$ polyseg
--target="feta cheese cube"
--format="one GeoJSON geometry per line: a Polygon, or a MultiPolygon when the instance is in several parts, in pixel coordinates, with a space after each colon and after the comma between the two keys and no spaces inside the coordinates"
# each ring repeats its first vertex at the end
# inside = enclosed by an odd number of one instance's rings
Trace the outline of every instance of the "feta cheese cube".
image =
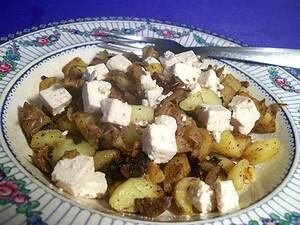
{"type": "Polygon", "coordinates": [[[99,198],[103,196],[107,189],[107,183],[105,178],[105,174],[101,172],[93,172],[92,174],[85,178],[85,184],[81,190],[80,195],[81,196],[87,198],[93,199],[95,198],[99,198]]]}
{"type": "Polygon", "coordinates": [[[142,148],[144,152],[148,155],[148,157],[156,163],[166,163],[174,157],[177,152],[177,147],[176,143],[175,134],[177,128],[176,121],[173,117],[167,116],[162,116],[156,119],[156,123],[149,125],[144,131],[142,137],[142,148]],[[171,122],[168,125],[167,122],[171,122]]]}
{"type": "Polygon", "coordinates": [[[215,184],[215,189],[217,205],[218,210],[223,214],[229,213],[234,211],[239,210],[239,196],[234,187],[232,180],[228,180],[226,181],[217,181],[215,184]]]}
{"type": "Polygon", "coordinates": [[[96,198],[102,196],[106,192],[107,188],[107,183],[105,178],[105,174],[99,172],[95,172],[94,163],[93,157],[83,155],[79,155],[71,159],[65,158],[58,161],[51,175],[52,181],[56,183],[57,186],[76,197],[96,198]]]}
{"type": "Polygon", "coordinates": [[[163,56],[159,57],[159,59],[161,63],[167,70],[171,68],[174,64],[178,63],[179,61],[176,57],[174,53],[170,51],[166,51],[168,52],[165,52],[163,56]]]}
{"type": "Polygon", "coordinates": [[[190,186],[188,190],[188,198],[195,208],[200,212],[205,214],[212,211],[216,208],[215,198],[214,191],[210,186],[201,181],[198,182],[190,186]]]}
{"type": "Polygon", "coordinates": [[[178,60],[180,62],[185,63],[191,66],[193,66],[194,63],[198,62],[198,59],[194,52],[191,50],[189,51],[183,52],[175,55],[175,56],[178,60]]]}
{"type": "Polygon", "coordinates": [[[103,115],[101,119],[104,123],[105,122],[111,123],[123,126],[128,126],[130,122],[132,109],[131,106],[126,103],[124,103],[117,99],[107,98],[101,101],[101,108],[103,115]]]}
{"type": "Polygon", "coordinates": [[[128,69],[129,66],[133,64],[127,59],[127,58],[120,54],[114,56],[108,60],[106,65],[109,70],[117,70],[126,73],[128,69]]]}
{"type": "Polygon", "coordinates": [[[145,74],[140,76],[141,89],[142,88],[144,90],[148,90],[156,88],[156,86],[159,86],[156,83],[156,81],[152,79],[150,74],[151,73],[147,72],[145,74]]]}
{"type": "Polygon", "coordinates": [[[101,101],[106,98],[110,95],[111,85],[110,83],[103,81],[93,80],[95,81],[86,82],[82,90],[82,95],[84,110],[85,112],[92,113],[99,111],[101,107],[101,101]]]}
{"type": "Polygon", "coordinates": [[[156,58],[152,57],[146,57],[148,58],[144,59],[144,62],[148,64],[160,64],[160,63],[156,58]]]}
{"type": "Polygon", "coordinates": [[[202,87],[210,89],[215,92],[218,96],[220,95],[219,90],[223,89],[224,88],[222,84],[221,86],[219,79],[216,74],[214,70],[210,69],[206,71],[201,73],[201,74],[199,77],[198,82],[200,85],[202,87]]]}
{"type": "Polygon", "coordinates": [[[221,137],[221,133],[226,130],[233,130],[233,128],[230,124],[231,116],[231,111],[230,111],[221,105],[210,105],[202,104],[197,110],[196,112],[198,121],[205,125],[207,130],[211,131],[213,133],[214,139],[218,142],[220,141],[221,137]]]}
{"type": "Polygon", "coordinates": [[[201,71],[201,70],[187,64],[183,63],[177,63],[173,66],[172,73],[172,74],[176,76],[187,85],[194,83],[196,83],[199,78],[201,71]]]}
{"type": "Polygon", "coordinates": [[[260,118],[260,114],[256,107],[254,102],[250,98],[242,96],[235,96],[229,104],[229,106],[232,111],[232,118],[231,122],[235,129],[242,134],[247,135],[249,134],[254,126],[256,121],[260,118]]]}
{"type": "Polygon", "coordinates": [[[174,131],[178,130],[177,129],[177,125],[176,121],[173,117],[165,115],[160,115],[155,118],[155,124],[163,125],[168,127],[174,131]]]}
{"type": "Polygon", "coordinates": [[[95,79],[98,80],[104,80],[109,72],[109,71],[105,65],[106,64],[101,63],[93,66],[88,66],[86,71],[83,75],[82,79],[86,80],[87,81],[91,81],[95,79]]]}
{"type": "Polygon", "coordinates": [[[39,95],[41,100],[43,104],[51,113],[54,116],[64,111],[65,107],[66,107],[71,103],[72,97],[70,93],[60,84],[57,84],[53,85],[47,89],[40,91],[39,95]]]}
{"type": "Polygon", "coordinates": [[[188,84],[188,88],[190,91],[190,95],[195,93],[201,91],[201,87],[199,83],[194,83],[189,85],[188,84]]]}
{"type": "Polygon", "coordinates": [[[167,97],[169,96],[167,95],[163,95],[163,88],[157,85],[155,80],[152,79],[150,73],[148,72],[145,73],[147,74],[140,76],[141,87],[145,94],[146,99],[144,99],[142,100],[142,104],[146,106],[156,107],[161,101],[167,97]]]}

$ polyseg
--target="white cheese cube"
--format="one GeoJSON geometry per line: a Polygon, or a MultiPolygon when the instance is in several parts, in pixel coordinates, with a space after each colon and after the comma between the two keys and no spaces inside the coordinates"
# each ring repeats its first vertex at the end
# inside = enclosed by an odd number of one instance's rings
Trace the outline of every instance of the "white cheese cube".
{"type": "Polygon", "coordinates": [[[176,76],[187,85],[194,83],[196,83],[199,78],[201,71],[201,70],[187,64],[183,63],[177,63],[173,66],[172,73],[172,74],[176,76]]]}
{"type": "Polygon", "coordinates": [[[201,91],[201,87],[199,83],[194,83],[189,85],[188,84],[188,88],[190,91],[190,95],[195,93],[201,91]]]}
{"type": "Polygon", "coordinates": [[[198,121],[205,125],[207,130],[211,131],[216,141],[219,142],[221,138],[221,133],[226,130],[233,130],[233,128],[230,124],[231,116],[231,111],[230,111],[221,105],[210,105],[202,104],[197,110],[196,112],[198,121]]]}
{"type": "Polygon", "coordinates": [[[223,214],[229,213],[234,211],[239,210],[239,196],[234,187],[232,180],[228,180],[226,181],[217,181],[215,184],[215,189],[217,205],[218,210],[223,214]]]}
{"type": "Polygon", "coordinates": [[[117,70],[126,73],[128,69],[129,66],[133,64],[127,59],[127,58],[120,54],[114,56],[108,60],[106,65],[109,70],[117,70]]]}
{"type": "Polygon", "coordinates": [[[194,52],[191,50],[189,51],[183,52],[175,55],[175,56],[178,60],[180,62],[185,63],[191,66],[193,66],[194,63],[198,62],[198,59],[194,52]]]}
{"type": "Polygon", "coordinates": [[[254,126],[256,121],[260,118],[260,114],[256,107],[254,102],[250,98],[242,96],[235,96],[229,104],[229,106],[232,111],[232,118],[231,122],[235,129],[239,131],[241,134],[248,135],[251,131],[254,126]]]}
{"type": "Polygon", "coordinates": [[[216,208],[215,197],[213,189],[202,181],[200,181],[190,186],[188,190],[188,198],[195,208],[200,212],[205,214],[212,211],[216,208]]]}
{"type": "Polygon", "coordinates": [[[146,106],[156,107],[161,101],[167,97],[169,96],[167,95],[163,95],[163,88],[157,85],[155,80],[152,79],[150,73],[145,73],[147,74],[143,75],[140,77],[141,87],[144,92],[146,99],[144,99],[142,100],[142,104],[146,106]]]}
{"type": "Polygon", "coordinates": [[[163,125],[168,127],[174,131],[176,131],[177,130],[177,126],[176,121],[173,117],[165,115],[160,115],[155,118],[155,124],[163,125]]]}
{"type": "Polygon", "coordinates": [[[152,57],[146,57],[148,58],[144,59],[144,62],[148,64],[160,64],[160,63],[156,58],[152,57]]]}
{"type": "Polygon", "coordinates": [[[219,90],[223,89],[224,88],[222,84],[221,86],[219,79],[216,74],[214,70],[210,69],[206,71],[201,73],[201,74],[199,77],[198,82],[200,85],[202,87],[210,89],[215,92],[218,96],[220,95],[219,90]]]}
{"type": "Polygon", "coordinates": [[[166,51],[168,52],[165,52],[163,56],[159,57],[159,59],[161,63],[167,70],[171,68],[174,64],[178,63],[179,61],[176,57],[174,53],[170,51],[166,51]]]}
{"type": "Polygon", "coordinates": [[[105,65],[106,64],[101,63],[93,66],[88,66],[86,71],[83,75],[82,79],[86,80],[87,81],[91,81],[95,79],[98,80],[104,80],[109,72],[109,71],[105,65]]]}
{"type": "Polygon", "coordinates": [[[85,183],[85,184],[81,190],[80,196],[87,198],[92,198],[90,199],[98,198],[102,197],[105,193],[107,189],[107,182],[105,176],[105,174],[101,172],[94,172],[94,173],[86,178],[85,183]]]}
{"type": "Polygon", "coordinates": [[[177,152],[177,148],[175,136],[176,129],[177,129],[176,121],[173,117],[165,118],[170,116],[165,116],[157,119],[158,124],[155,123],[148,126],[144,131],[142,137],[142,148],[144,152],[148,155],[148,157],[156,163],[166,163],[174,157],[177,152]],[[166,121],[172,122],[166,126],[166,121]]]}
{"type": "Polygon", "coordinates": [[[79,155],[74,158],[70,159],[65,158],[58,161],[51,175],[51,179],[55,182],[57,186],[76,197],[96,198],[102,196],[106,192],[107,188],[107,183],[104,174],[99,172],[95,173],[94,162],[93,157],[83,155],[79,155]]]}
{"type": "Polygon", "coordinates": [[[117,99],[107,98],[103,100],[101,102],[101,110],[103,115],[101,119],[104,123],[105,122],[111,123],[123,126],[128,126],[130,122],[132,107],[126,103],[124,103],[117,99]]]}
{"type": "Polygon", "coordinates": [[[146,72],[146,74],[140,76],[141,89],[142,88],[144,90],[148,90],[156,88],[157,85],[155,80],[152,79],[150,73],[148,72],[146,72]]]}
{"type": "Polygon", "coordinates": [[[147,100],[147,105],[152,107],[156,107],[160,102],[163,98],[161,98],[162,96],[163,88],[159,87],[158,87],[145,91],[145,96],[147,100]]]}
{"type": "Polygon", "coordinates": [[[99,111],[101,107],[101,101],[106,98],[110,95],[111,85],[110,83],[103,81],[93,80],[95,81],[86,82],[82,90],[82,95],[84,110],[85,112],[92,113],[99,111]]]}
{"type": "Polygon", "coordinates": [[[39,95],[41,100],[43,104],[54,116],[64,111],[65,107],[66,107],[71,103],[72,97],[70,93],[60,84],[56,84],[54,85],[53,85],[47,89],[40,91],[39,95]]]}

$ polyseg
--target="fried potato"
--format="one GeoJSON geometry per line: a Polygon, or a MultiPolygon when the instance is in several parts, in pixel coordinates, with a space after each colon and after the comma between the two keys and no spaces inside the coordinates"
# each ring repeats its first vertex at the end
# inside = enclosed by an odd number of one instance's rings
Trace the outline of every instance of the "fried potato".
{"type": "Polygon", "coordinates": [[[240,161],[228,172],[228,179],[233,181],[234,186],[237,191],[239,191],[243,189],[245,182],[245,173],[247,169],[248,171],[249,164],[248,160],[244,159],[240,161]]]}
{"type": "Polygon", "coordinates": [[[30,142],[32,136],[45,126],[51,124],[52,122],[50,118],[43,112],[39,109],[32,105],[26,102],[25,101],[22,109],[21,118],[21,119],[20,123],[28,141],[30,142]]]}
{"type": "Polygon", "coordinates": [[[137,105],[132,105],[131,119],[131,123],[137,123],[137,124],[141,123],[141,124],[145,123],[145,125],[148,123],[152,123],[154,119],[154,110],[153,108],[149,106],[137,105]]]}
{"type": "Polygon", "coordinates": [[[189,96],[179,103],[179,106],[182,110],[187,111],[191,111],[196,109],[199,105],[203,103],[202,95],[200,91],[195,93],[194,92],[191,96],[190,94],[189,96]]]}
{"type": "Polygon", "coordinates": [[[163,66],[159,63],[151,63],[153,64],[149,64],[146,66],[146,70],[152,74],[155,73],[162,73],[163,71],[163,66]]]}
{"type": "Polygon", "coordinates": [[[80,79],[85,71],[86,71],[87,64],[79,57],[77,57],[73,59],[67,64],[62,68],[62,72],[64,73],[64,78],[72,79],[80,79]]]}
{"type": "Polygon", "coordinates": [[[53,147],[58,145],[66,140],[66,138],[62,133],[60,130],[54,129],[50,129],[46,130],[42,130],[33,135],[32,138],[30,145],[35,150],[44,148],[48,146],[52,146],[53,147]]]}
{"type": "Polygon", "coordinates": [[[221,98],[218,97],[215,92],[214,93],[211,89],[205,88],[201,88],[201,93],[203,101],[204,104],[215,105],[222,105],[222,101],[221,98]]]}
{"type": "Polygon", "coordinates": [[[201,141],[202,139],[200,146],[199,144],[197,148],[196,145],[192,150],[192,156],[196,157],[197,159],[202,160],[206,158],[210,153],[211,151],[211,147],[213,140],[212,136],[206,129],[202,128],[198,128],[198,131],[201,136],[201,141]]]}
{"type": "Polygon", "coordinates": [[[149,180],[153,183],[158,184],[156,183],[160,183],[165,180],[165,176],[163,172],[157,164],[153,162],[150,162],[147,167],[146,170],[146,176],[148,176],[149,180]]]}
{"type": "Polygon", "coordinates": [[[115,133],[112,142],[113,140],[112,146],[121,150],[126,151],[132,151],[137,148],[140,147],[141,141],[141,136],[142,132],[141,128],[135,125],[131,124],[131,125],[124,127],[118,132],[113,132],[115,133]]]}
{"type": "Polygon", "coordinates": [[[282,106],[279,104],[271,104],[271,105],[267,107],[264,102],[264,100],[256,104],[261,116],[260,116],[259,120],[257,120],[253,129],[252,132],[259,133],[272,133],[276,132],[276,117],[278,109],[282,106]],[[259,104],[260,106],[258,107],[257,105],[259,104]]]}
{"type": "Polygon", "coordinates": [[[111,150],[105,150],[96,152],[96,154],[94,156],[94,162],[95,170],[99,170],[105,166],[109,164],[113,161],[119,159],[120,155],[120,152],[118,150],[114,149],[109,149],[111,150]]]}
{"type": "Polygon", "coordinates": [[[81,154],[93,157],[95,153],[95,149],[85,141],[81,141],[79,144],[75,144],[73,140],[71,139],[65,139],[65,141],[56,146],[53,150],[52,155],[52,162],[53,164],[57,162],[67,151],[76,150],[81,154]]]}
{"type": "Polygon", "coordinates": [[[42,77],[42,80],[39,85],[39,91],[41,91],[47,89],[53,85],[57,83],[60,83],[61,81],[61,79],[57,77],[44,77],[44,80],[42,77]]]}
{"type": "Polygon", "coordinates": [[[140,215],[151,217],[156,217],[163,213],[163,212],[171,206],[171,203],[172,197],[168,196],[164,196],[160,198],[149,198],[147,197],[143,198],[135,199],[135,203],[137,208],[140,215]]]}
{"type": "Polygon", "coordinates": [[[243,152],[251,143],[251,137],[249,136],[247,136],[239,134],[234,134],[234,138],[236,141],[240,152],[243,152]]]}
{"type": "Polygon", "coordinates": [[[180,102],[179,106],[182,110],[186,111],[190,111],[194,110],[202,104],[216,105],[220,105],[222,104],[222,100],[211,90],[206,88],[202,88],[201,91],[194,93],[188,96],[187,98],[180,102]]]}
{"type": "Polygon", "coordinates": [[[233,161],[226,157],[221,155],[215,154],[213,154],[212,157],[217,160],[218,163],[216,164],[219,166],[227,173],[233,168],[235,164],[234,165],[233,161]]]}
{"type": "Polygon", "coordinates": [[[186,154],[181,153],[183,154],[178,154],[169,161],[165,166],[163,171],[165,176],[164,185],[164,190],[168,192],[172,190],[172,184],[183,178],[188,176],[191,170],[191,167],[188,160],[186,154]]]}
{"type": "Polygon", "coordinates": [[[87,113],[81,112],[76,112],[72,114],[72,118],[76,125],[78,129],[82,135],[89,144],[93,146],[97,146],[100,136],[101,138],[102,132],[102,131],[96,124],[97,118],[96,120],[95,116],[87,113]]]}
{"type": "Polygon", "coordinates": [[[158,198],[163,196],[163,192],[160,186],[159,186],[144,178],[140,177],[138,178],[130,178],[118,186],[113,192],[110,198],[109,199],[109,205],[115,210],[119,212],[123,212],[136,213],[137,209],[135,203],[135,199],[148,197],[151,198],[158,198]]]}
{"type": "Polygon", "coordinates": [[[225,107],[228,106],[228,105],[231,101],[235,95],[236,93],[234,89],[230,86],[224,86],[224,88],[219,92],[221,92],[221,96],[223,100],[223,104],[225,107]]]}
{"type": "Polygon", "coordinates": [[[241,87],[241,85],[240,81],[233,76],[233,75],[228,73],[224,78],[224,79],[221,80],[221,84],[224,86],[229,86],[236,92],[238,92],[241,87]]]}
{"type": "Polygon", "coordinates": [[[270,139],[264,140],[260,140],[253,143],[248,147],[247,147],[243,153],[242,158],[244,158],[254,165],[262,163],[270,159],[274,156],[280,151],[281,145],[280,140],[276,138],[272,138],[270,139]]]}
{"type": "Polygon", "coordinates": [[[213,150],[218,153],[227,157],[232,158],[237,158],[241,157],[242,153],[242,152],[239,147],[237,142],[234,137],[230,131],[223,131],[221,135],[221,139],[219,143],[218,143],[214,141],[212,145],[213,150]]]}
{"type": "Polygon", "coordinates": [[[189,201],[188,196],[188,188],[192,185],[200,181],[200,179],[198,178],[191,177],[187,177],[182,179],[176,184],[173,194],[175,201],[175,202],[177,206],[181,212],[182,213],[186,215],[192,215],[193,213],[193,207],[191,201],[189,201]]]}
{"type": "Polygon", "coordinates": [[[71,122],[65,114],[64,116],[60,117],[56,122],[58,126],[59,130],[63,131],[68,130],[68,133],[72,135],[76,135],[76,137],[79,133],[79,129],[78,131],[77,127],[74,122],[71,122]]]}

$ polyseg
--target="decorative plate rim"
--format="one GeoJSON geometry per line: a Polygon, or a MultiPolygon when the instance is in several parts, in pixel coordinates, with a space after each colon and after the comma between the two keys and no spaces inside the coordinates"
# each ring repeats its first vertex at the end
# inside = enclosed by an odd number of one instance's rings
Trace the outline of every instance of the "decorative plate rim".
{"type": "MultiPolygon", "coordinates": [[[[218,37],[244,46],[248,46],[248,45],[232,38],[203,29],[188,25],[165,21],[141,18],[131,17],[94,17],[92,18],[80,18],[75,20],[73,19],[67,20],[63,20],[59,22],[53,22],[46,25],[43,24],[37,27],[33,27],[30,29],[26,29],[22,32],[18,32],[14,35],[6,35],[8,36],[0,39],[0,48],[10,41],[23,36],[32,32],[50,28],[55,26],[69,24],[83,22],[89,22],[106,21],[110,20],[115,21],[130,21],[149,22],[158,23],[166,25],[178,26],[182,28],[187,28],[194,31],[198,31],[218,37]]],[[[183,223],[187,224],[194,223],[205,223],[218,222],[223,220],[232,215],[231,214],[224,217],[220,217],[220,220],[216,220],[210,221],[211,220],[195,221],[180,221],[176,223],[183,223]]],[[[126,221],[131,221],[135,223],[140,220],[120,216],[116,215],[112,215],[105,213],[101,212],[105,216],[114,217],[114,218],[126,221]]],[[[296,134],[298,133],[297,126],[291,126],[291,127],[295,136],[297,140],[296,134]]],[[[71,200],[68,200],[73,204],[77,205],[81,209],[81,205],[71,200]]],[[[143,220],[139,222],[146,223],[155,223],[157,222],[151,221],[147,221],[143,220]]],[[[297,168],[297,164],[294,162],[292,162],[290,169],[293,167],[297,168]]],[[[291,73],[284,68],[280,68],[295,78],[291,73]]],[[[286,113],[285,113],[289,120],[291,118],[290,112],[286,113]]],[[[229,65],[234,67],[234,69],[238,70],[242,73],[244,73],[243,71],[239,70],[239,68],[232,65],[229,65]]],[[[238,212],[241,213],[250,208],[248,207],[238,212]]],[[[264,88],[267,93],[274,97],[269,91],[264,88]]],[[[171,223],[164,221],[160,221],[158,223],[171,223]]],[[[14,156],[14,160],[18,160],[14,156]]],[[[18,162],[16,165],[19,167],[18,162]]],[[[40,181],[34,177],[36,180],[40,181]]],[[[97,211],[92,209],[93,211],[97,211]]],[[[249,76],[248,74],[245,75],[249,76]]],[[[288,176],[288,174],[285,175],[288,176]]]]}

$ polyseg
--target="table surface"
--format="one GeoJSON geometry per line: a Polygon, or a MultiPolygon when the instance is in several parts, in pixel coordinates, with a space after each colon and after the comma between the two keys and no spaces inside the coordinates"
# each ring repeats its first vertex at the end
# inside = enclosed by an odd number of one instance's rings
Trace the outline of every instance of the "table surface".
{"type": "Polygon", "coordinates": [[[32,0],[28,1],[20,0],[0,0],[1,9],[0,18],[0,37],[42,24],[63,20],[88,17],[115,16],[123,16],[148,18],[191,25],[231,37],[253,46],[277,47],[292,48],[300,48],[300,0],[253,0],[249,1],[233,0],[220,0],[216,1],[208,0],[123,0],[90,0],[86,1],[42,0],[32,0]]]}

